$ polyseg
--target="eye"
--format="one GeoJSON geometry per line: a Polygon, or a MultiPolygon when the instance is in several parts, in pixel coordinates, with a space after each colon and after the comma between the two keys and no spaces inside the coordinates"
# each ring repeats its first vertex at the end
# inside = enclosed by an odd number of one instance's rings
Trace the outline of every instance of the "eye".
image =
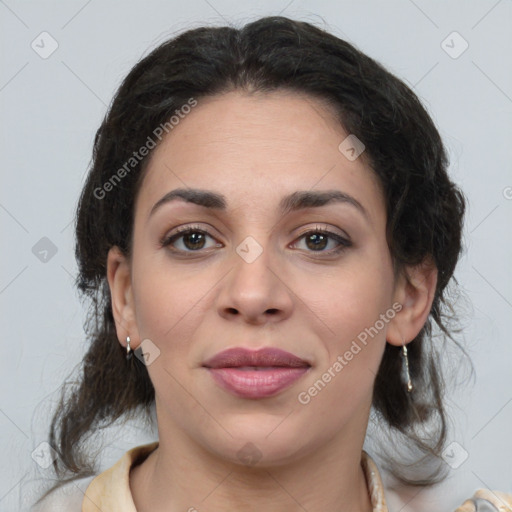
{"type": "MultiPolygon", "coordinates": [[[[325,229],[321,229],[317,227],[313,230],[310,230],[300,236],[298,240],[303,241],[310,252],[315,252],[329,254],[336,254],[351,246],[352,242],[338,234],[325,229]],[[331,249],[325,250],[329,245],[331,245],[331,249]]],[[[294,242],[294,247],[298,242],[294,242]]]]}
{"type": "MultiPolygon", "coordinates": [[[[214,247],[222,247],[221,243],[216,242],[209,232],[197,226],[187,226],[178,229],[172,234],[163,238],[160,242],[161,247],[171,246],[171,250],[178,252],[197,252],[214,247]],[[208,237],[214,242],[208,248],[207,244],[208,237]]],[[[297,240],[305,242],[307,251],[330,255],[336,254],[351,246],[352,242],[338,234],[328,230],[317,227],[304,233],[297,240]],[[324,250],[330,246],[330,249],[324,250]]],[[[291,245],[296,247],[299,242],[295,242],[291,245]]]]}
{"type": "MultiPolygon", "coordinates": [[[[214,240],[212,236],[206,231],[196,226],[189,226],[182,228],[178,228],[175,233],[162,239],[160,243],[161,247],[173,246],[173,250],[185,252],[196,252],[206,248],[207,250],[206,242],[208,238],[214,240]],[[179,242],[177,247],[174,243],[179,242]]],[[[217,247],[223,245],[216,242],[209,247],[217,247]]]]}

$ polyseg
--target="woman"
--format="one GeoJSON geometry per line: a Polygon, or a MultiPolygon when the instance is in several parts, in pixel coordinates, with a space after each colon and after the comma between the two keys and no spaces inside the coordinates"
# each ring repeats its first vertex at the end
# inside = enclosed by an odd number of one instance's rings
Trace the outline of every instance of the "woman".
{"type": "MultiPolygon", "coordinates": [[[[80,382],[69,396],[65,394],[52,423],[50,443],[59,453],[53,466],[62,482],[94,474],[94,465],[84,443],[88,436],[121,417],[146,413],[155,405],[159,441],[132,449],[115,466],[95,477],[79,500],[82,511],[287,510],[387,511],[386,496],[376,463],[363,448],[371,409],[393,434],[401,435],[416,452],[423,475],[406,473],[397,460],[387,460],[393,474],[404,482],[429,486],[446,474],[442,454],[447,436],[442,381],[431,334],[436,327],[448,337],[446,289],[459,258],[465,201],[447,175],[447,157],[436,127],[412,91],[389,72],[347,43],[311,25],[276,16],[252,22],[240,30],[225,27],[193,29],[161,45],[134,67],[120,88],[96,136],[93,162],[78,206],[76,228],[80,291],[92,300],[91,346],[84,360],[80,382]],[[430,437],[419,435],[428,425],[430,437]]],[[[457,511],[496,510],[512,496],[482,490],[457,511]]]]}

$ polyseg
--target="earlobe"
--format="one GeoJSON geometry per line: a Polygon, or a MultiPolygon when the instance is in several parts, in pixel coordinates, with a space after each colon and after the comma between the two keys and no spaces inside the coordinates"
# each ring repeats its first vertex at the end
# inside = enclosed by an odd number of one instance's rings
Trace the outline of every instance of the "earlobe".
{"type": "Polygon", "coordinates": [[[437,283],[437,269],[430,259],[414,267],[407,267],[398,279],[395,289],[395,299],[403,306],[389,324],[386,339],[392,345],[400,346],[414,339],[421,330],[426,322],[431,309],[435,294],[437,283]]]}
{"type": "Polygon", "coordinates": [[[138,334],[138,330],[136,326],[133,295],[131,281],[131,276],[130,263],[128,259],[116,245],[109,250],[107,257],[107,278],[110,290],[112,310],[116,326],[117,338],[124,347],[128,336],[132,339],[131,348],[137,345],[136,341],[138,334]]]}

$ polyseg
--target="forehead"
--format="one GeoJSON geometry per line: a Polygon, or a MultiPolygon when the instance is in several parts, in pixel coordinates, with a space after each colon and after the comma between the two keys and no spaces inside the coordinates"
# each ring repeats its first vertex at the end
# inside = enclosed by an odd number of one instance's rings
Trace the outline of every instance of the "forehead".
{"type": "Polygon", "coordinates": [[[350,161],[338,148],[348,135],[325,102],[306,95],[288,91],[248,94],[237,90],[223,95],[199,99],[197,106],[184,116],[153,152],[137,199],[137,213],[146,217],[153,205],[167,192],[175,188],[189,187],[217,190],[227,197],[229,205],[237,208],[250,203],[254,205],[279,201],[282,196],[296,190],[327,189],[338,189],[359,197],[361,202],[367,202],[370,215],[378,215],[383,203],[378,179],[362,157],[350,161]]]}

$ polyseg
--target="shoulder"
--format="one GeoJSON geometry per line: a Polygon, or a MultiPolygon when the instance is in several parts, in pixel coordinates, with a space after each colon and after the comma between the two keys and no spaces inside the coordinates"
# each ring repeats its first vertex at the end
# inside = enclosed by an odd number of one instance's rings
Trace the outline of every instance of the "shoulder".
{"type": "Polygon", "coordinates": [[[114,465],[100,474],[90,483],[85,492],[84,506],[81,512],[96,512],[98,509],[106,511],[115,510],[123,510],[123,512],[135,512],[135,505],[131,493],[129,478],[130,472],[134,465],[139,464],[152,452],[158,447],[158,441],[134,448],[124,454],[114,465]]]}
{"type": "Polygon", "coordinates": [[[494,490],[493,491],[486,489],[478,489],[471,498],[467,500],[459,507],[454,512],[477,512],[481,511],[496,512],[507,512],[512,511],[512,494],[494,490]]]}
{"type": "Polygon", "coordinates": [[[92,477],[65,484],[53,491],[41,501],[31,507],[29,512],[81,512],[82,508],[82,504],[84,497],[85,490],[92,480],[94,478],[92,477]]]}
{"type": "Polygon", "coordinates": [[[136,447],[128,451],[111,467],[95,476],[74,481],[63,485],[53,491],[41,501],[30,508],[29,512],[81,512],[91,510],[98,511],[98,505],[106,505],[102,510],[118,510],[119,503],[126,505],[122,511],[135,510],[132,502],[129,484],[129,473],[134,464],[139,463],[158,446],[158,441],[148,444],[136,447]]]}
{"type": "MultiPolygon", "coordinates": [[[[387,512],[393,510],[401,510],[406,507],[411,510],[422,512],[430,511],[432,507],[432,497],[427,497],[423,500],[415,499],[418,493],[416,490],[411,496],[410,488],[406,487],[397,488],[389,487],[384,487],[382,478],[375,462],[368,453],[363,450],[361,463],[366,476],[371,500],[375,511],[387,512]],[[416,504],[411,508],[411,502],[414,498],[416,504]]],[[[472,495],[468,493],[469,498],[456,508],[457,503],[449,507],[449,512],[512,512],[512,493],[486,489],[479,489],[472,495]]]]}

